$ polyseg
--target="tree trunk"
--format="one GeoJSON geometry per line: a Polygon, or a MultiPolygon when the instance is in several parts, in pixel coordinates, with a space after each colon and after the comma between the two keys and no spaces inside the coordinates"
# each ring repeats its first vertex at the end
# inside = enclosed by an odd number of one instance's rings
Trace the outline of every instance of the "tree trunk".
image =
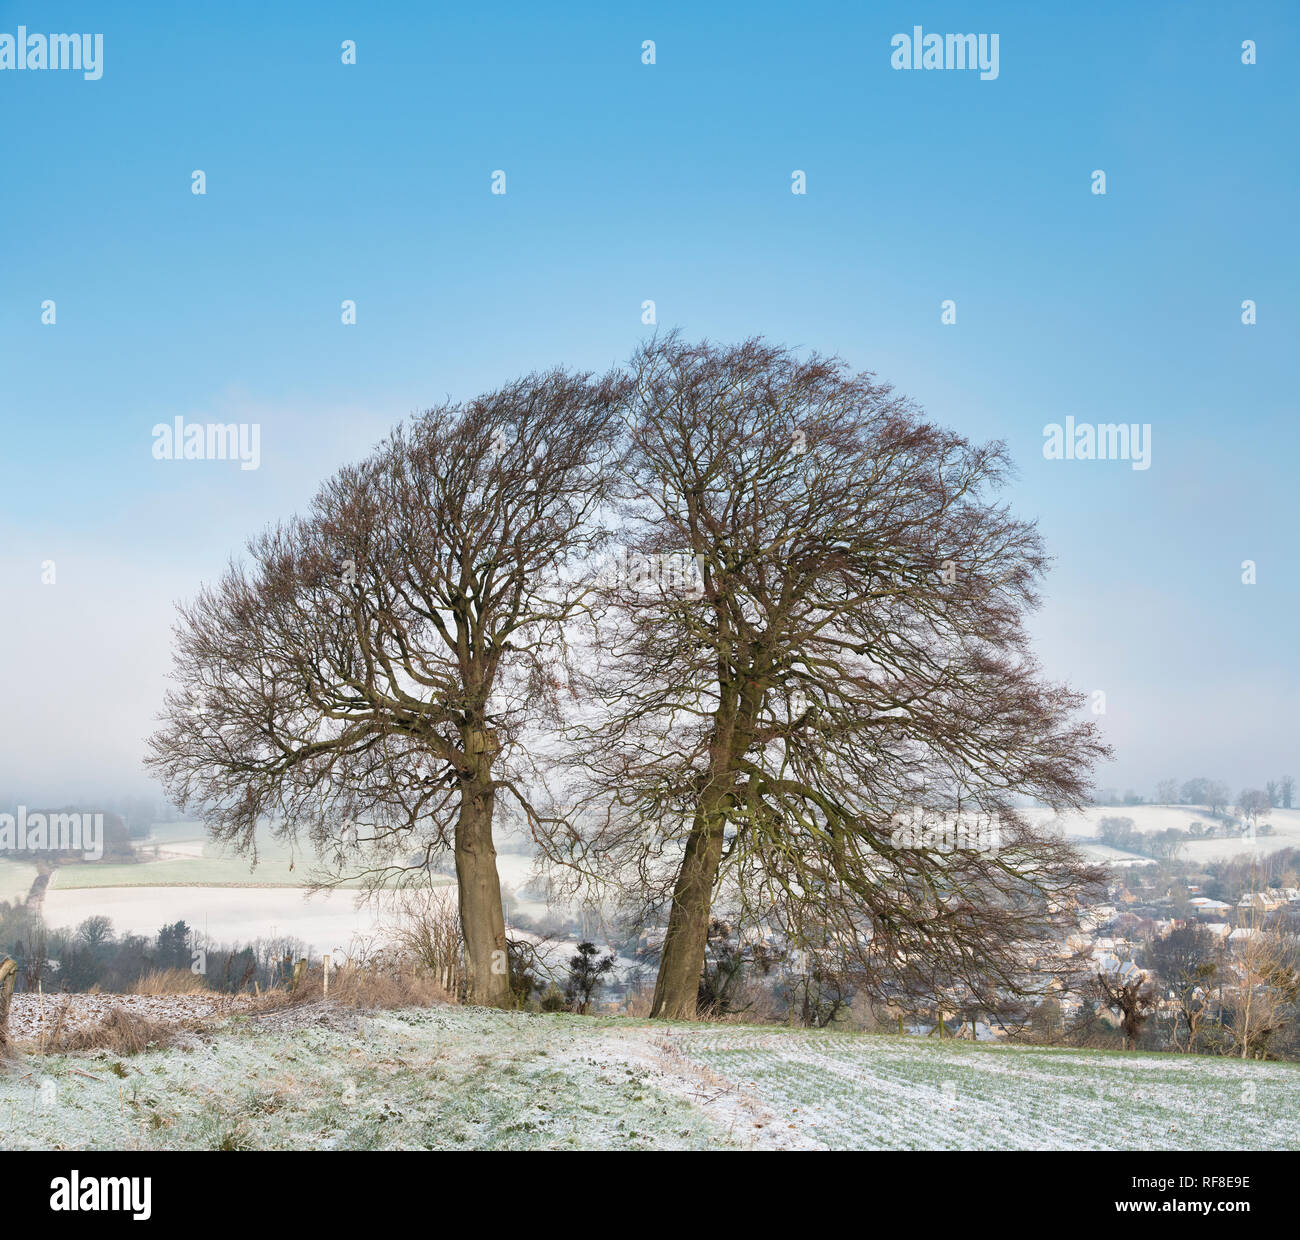
{"type": "Polygon", "coordinates": [[[699,984],[704,964],[713,893],[721,863],[729,802],[737,780],[736,761],[747,749],[765,690],[763,682],[752,675],[743,685],[728,684],[722,694],[724,702],[715,716],[709,779],[700,796],[675,888],[650,1018],[693,1020],[697,1016],[699,984]]]}
{"type": "Polygon", "coordinates": [[[10,1004],[16,979],[17,965],[13,960],[6,956],[0,962],[0,1057],[8,1053],[9,1043],[8,1025],[10,1004]]]}
{"type": "Polygon", "coordinates": [[[512,1004],[503,911],[492,829],[495,794],[491,780],[490,766],[494,751],[492,738],[483,729],[470,729],[464,735],[465,753],[473,775],[462,784],[462,797],[455,837],[455,853],[460,918],[465,942],[467,1003],[508,1009],[512,1004]]]}
{"type": "Polygon", "coordinates": [[[722,856],[725,820],[721,814],[701,806],[689,836],[674,893],[651,1012],[651,1018],[692,1020],[697,1016],[698,987],[704,963],[713,890],[722,856]]]}

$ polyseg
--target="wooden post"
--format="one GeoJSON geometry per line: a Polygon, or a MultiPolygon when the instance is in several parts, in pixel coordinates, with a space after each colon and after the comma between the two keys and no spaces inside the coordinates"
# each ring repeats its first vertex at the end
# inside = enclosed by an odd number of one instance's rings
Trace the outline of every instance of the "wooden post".
{"type": "Polygon", "coordinates": [[[0,963],[0,1054],[7,1053],[9,1042],[8,1025],[10,1004],[16,979],[17,964],[6,955],[0,963]]]}
{"type": "Polygon", "coordinates": [[[328,998],[331,958],[327,952],[323,958],[323,997],[328,998]]]}
{"type": "Polygon", "coordinates": [[[293,970],[291,991],[296,992],[304,977],[308,961],[304,958],[298,961],[293,970]]]}

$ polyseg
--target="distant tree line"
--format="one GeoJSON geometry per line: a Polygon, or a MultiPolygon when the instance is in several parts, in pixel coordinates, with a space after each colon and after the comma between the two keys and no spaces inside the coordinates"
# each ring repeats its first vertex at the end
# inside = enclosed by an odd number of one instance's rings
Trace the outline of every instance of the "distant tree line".
{"type": "Polygon", "coordinates": [[[177,970],[191,975],[195,987],[230,993],[251,989],[255,983],[264,990],[280,983],[295,960],[309,954],[304,944],[293,938],[260,939],[246,946],[209,943],[182,920],[163,927],[153,936],[115,933],[110,918],[96,914],[72,929],[50,929],[22,904],[0,902],[0,955],[10,955],[19,967],[19,989],[77,993],[98,989],[111,993],[130,993],[151,975],[177,970]]]}
{"type": "MultiPolygon", "coordinates": [[[[1221,815],[1230,807],[1231,797],[1228,785],[1222,781],[1203,778],[1195,778],[1180,783],[1175,779],[1162,780],[1157,785],[1154,804],[1171,805],[1191,805],[1208,807],[1212,815],[1221,815]]],[[[1295,782],[1292,776],[1267,781],[1263,790],[1246,789],[1238,796],[1238,807],[1248,805],[1257,809],[1278,808],[1293,809],[1295,782]]],[[[1094,803],[1101,804],[1120,803],[1099,799],[1094,803]]],[[[1139,798],[1127,803],[1138,804],[1145,803],[1139,798]]]]}

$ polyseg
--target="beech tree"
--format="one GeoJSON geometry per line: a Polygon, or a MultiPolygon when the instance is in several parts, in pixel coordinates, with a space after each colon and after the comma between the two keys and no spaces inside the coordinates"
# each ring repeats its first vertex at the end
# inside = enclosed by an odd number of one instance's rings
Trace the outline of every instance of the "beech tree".
{"type": "Polygon", "coordinates": [[[211,834],[256,856],[256,829],[265,822],[280,839],[306,840],[321,861],[322,886],[359,874],[374,890],[424,881],[440,853],[454,852],[469,1001],[508,1007],[507,947],[493,833],[494,812],[503,794],[526,819],[531,817],[520,738],[529,723],[544,724],[562,682],[562,627],[591,589],[567,566],[593,554],[603,536],[594,515],[606,496],[620,381],[554,371],[527,377],[465,404],[444,403],[400,427],[363,463],[342,469],[321,488],[309,511],[252,539],[246,558],[179,612],[172,691],[148,761],[176,805],[200,812],[211,834]]]}
{"type": "Polygon", "coordinates": [[[796,945],[856,954],[861,978],[878,992],[919,982],[984,1002],[1023,984],[1029,945],[1072,929],[1075,904],[1102,876],[1058,837],[1036,831],[1018,808],[1028,796],[1061,810],[1082,805],[1092,763],[1106,752],[1091,723],[1075,720],[1081,698],[1040,678],[1022,626],[1046,562],[1039,536],[991,498],[1010,468],[1002,444],[977,445],[929,423],[889,386],[834,359],[799,357],[755,339],[734,347],[687,344],[675,335],[646,344],[635,357],[626,413],[624,555],[605,581],[600,611],[576,681],[589,713],[574,729],[568,834],[552,841],[554,855],[599,887],[619,875],[645,910],[668,909],[652,1016],[693,1018],[713,904],[720,892],[750,920],[778,921],[796,945]]]}

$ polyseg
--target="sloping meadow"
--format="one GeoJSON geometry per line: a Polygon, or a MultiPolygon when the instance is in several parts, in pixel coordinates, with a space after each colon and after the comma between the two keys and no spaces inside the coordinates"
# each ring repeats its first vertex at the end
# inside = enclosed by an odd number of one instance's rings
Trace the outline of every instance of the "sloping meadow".
{"type": "Polygon", "coordinates": [[[248,1149],[837,1148],[882,1149],[1300,1149],[1300,1067],[1283,1063],[966,1044],[932,1039],[731,1026],[670,1024],[442,1007],[367,1015],[315,1004],[300,1014],[231,1018],[215,1032],[124,1059],[109,1051],[21,1059],[0,1075],[0,1148],[248,1149]]]}

